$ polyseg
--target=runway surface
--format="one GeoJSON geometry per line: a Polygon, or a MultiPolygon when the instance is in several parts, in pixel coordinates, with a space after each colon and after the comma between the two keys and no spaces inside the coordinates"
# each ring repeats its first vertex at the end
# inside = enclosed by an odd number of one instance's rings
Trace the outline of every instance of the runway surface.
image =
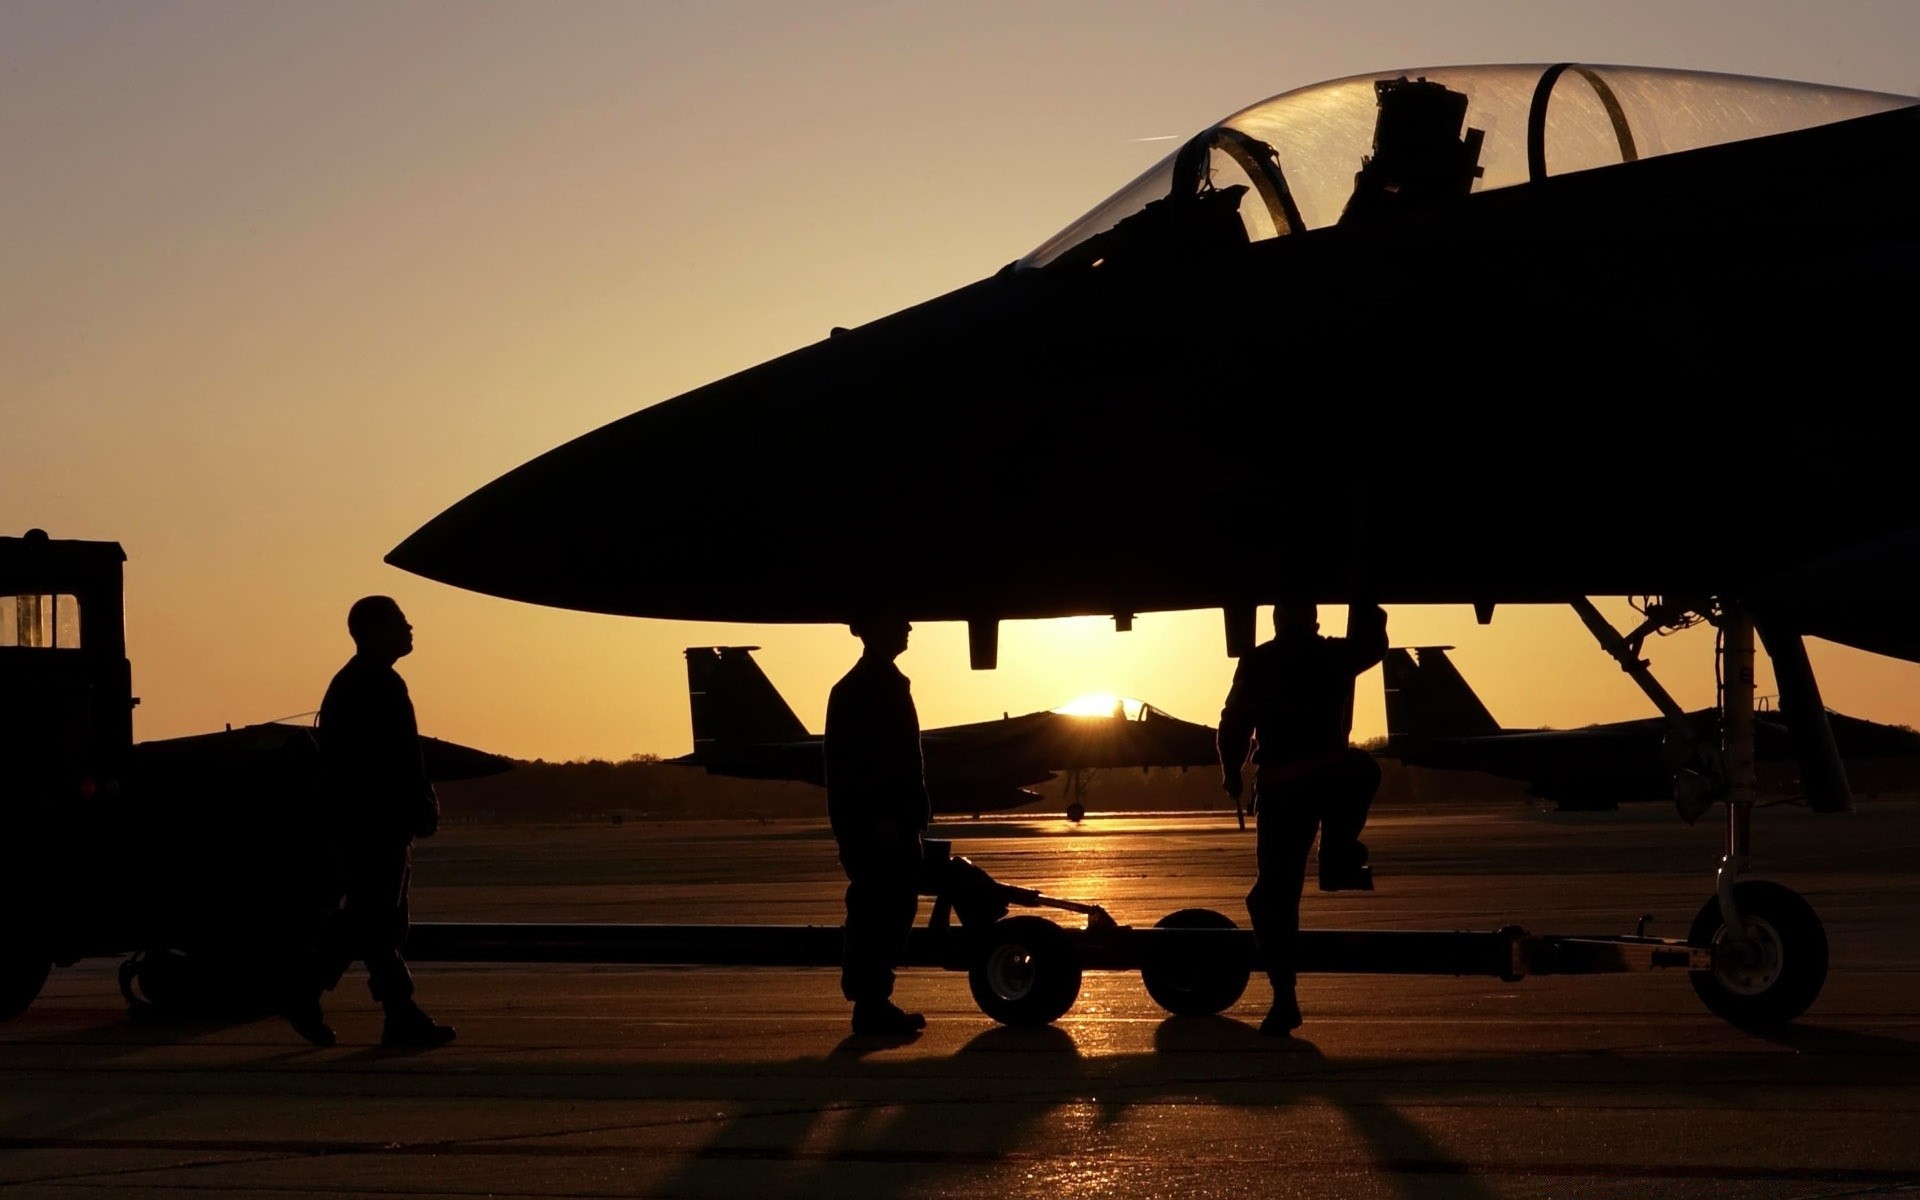
{"type": "MultiPolygon", "coordinates": [[[[1169,1019],[1133,974],[1090,972],[1074,1010],[1044,1030],[1005,1029],[978,1012],[960,973],[903,972],[897,998],[929,1016],[929,1030],[910,1044],[850,1037],[834,970],[418,965],[421,1002],[460,1031],[451,1047],[413,1055],[377,1049],[378,1020],[357,967],[328,1002],[342,1045],[316,1051],[276,1020],[181,1028],[130,1023],[106,960],[57,971],[35,1007],[0,1029],[0,1195],[899,1197],[957,1196],[1856,1197],[1920,1193],[1920,805],[1882,800],[1846,817],[1776,807],[1755,815],[1757,870],[1805,893],[1827,923],[1834,964],[1825,992],[1793,1031],[1767,1038],[1737,1031],[1706,1012],[1681,974],[1493,979],[1321,975],[1302,979],[1307,1024],[1292,1041],[1254,1034],[1269,993],[1260,979],[1224,1018],[1169,1019]]],[[[1536,814],[1504,808],[1378,813],[1370,833],[1380,890],[1305,897],[1309,927],[1625,933],[1646,913],[1651,933],[1680,937],[1708,892],[1719,849],[1713,818],[1689,829],[1664,807],[1607,814],[1536,814]]],[[[844,883],[819,823],[693,822],[449,829],[418,848],[416,920],[838,923],[844,883]]],[[[989,820],[936,829],[1000,880],[1105,904],[1120,921],[1146,925],[1179,906],[1212,906],[1244,924],[1253,842],[1228,816],[989,820]]]]}

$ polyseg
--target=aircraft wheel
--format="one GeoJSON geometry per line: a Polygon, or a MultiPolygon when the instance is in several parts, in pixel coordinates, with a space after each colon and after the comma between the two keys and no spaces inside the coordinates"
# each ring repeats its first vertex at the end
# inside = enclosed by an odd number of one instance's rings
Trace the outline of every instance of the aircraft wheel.
{"type": "Polygon", "coordinates": [[[1048,919],[1023,914],[997,921],[981,938],[969,971],[970,990],[982,1011],[1000,1023],[1016,1026],[1048,1025],[1069,1010],[1079,994],[1083,972],[1075,948],[1063,928],[1048,919]]]}
{"type": "Polygon", "coordinates": [[[1711,1011],[1736,1026],[1755,1029],[1787,1024],[1806,1012],[1822,989],[1828,971],[1829,949],[1823,924],[1807,901],[1791,889],[1770,881],[1748,880],[1734,884],[1735,905],[1750,937],[1743,943],[1729,940],[1717,899],[1710,896],[1695,918],[1688,938],[1691,944],[1712,949],[1713,969],[1688,973],[1692,987],[1711,1011]]]}
{"type": "Polygon", "coordinates": [[[0,960],[0,1021],[9,1020],[25,1012],[37,997],[50,973],[52,964],[48,959],[32,957],[22,951],[0,960]]]}
{"type": "MultiPolygon", "coordinates": [[[[1151,998],[1168,1012],[1178,1016],[1212,1016],[1224,1011],[1240,999],[1249,983],[1250,971],[1246,964],[1210,958],[1197,952],[1176,950],[1142,967],[1142,980],[1151,998]]],[[[1176,911],[1156,922],[1156,929],[1237,929],[1233,919],[1210,909],[1193,908],[1176,911]]]]}
{"type": "Polygon", "coordinates": [[[1067,819],[1073,823],[1078,823],[1084,820],[1085,814],[1084,805],[1077,801],[1069,804],[1065,812],[1067,819]]]}

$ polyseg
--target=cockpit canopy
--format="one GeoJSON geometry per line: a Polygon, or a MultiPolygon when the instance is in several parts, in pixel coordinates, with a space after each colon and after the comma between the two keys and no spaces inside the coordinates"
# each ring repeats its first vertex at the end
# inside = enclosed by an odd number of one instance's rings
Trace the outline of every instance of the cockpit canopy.
{"type": "Polygon", "coordinates": [[[1271,239],[1422,203],[1639,159],[1807,128],[1919,104],[1920,98],[1780,80],[1659,68],[1573,64],[1439,67],[1358,75],[1286,92],[1251,106],[1203,131],[1100,205],[1015,263],[1016,269],[1097,264],[1118,240],[1139,232],[1162,252],[1271,239]]]}
{"type": "Polygon", "coordinates": [[[1062,715],[1117,718],[1132,721],[1143,721],[1156,717],[1166,717],[1165,713],[1149,704],[1133,698],[1116,696],[1110,693],[1097,693],[1083,696],[1050,711],[1062,715]]]}

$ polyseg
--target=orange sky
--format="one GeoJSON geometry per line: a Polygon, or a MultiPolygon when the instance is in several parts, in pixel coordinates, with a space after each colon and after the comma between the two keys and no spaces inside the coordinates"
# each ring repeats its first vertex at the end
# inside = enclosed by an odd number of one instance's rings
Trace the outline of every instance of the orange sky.
{"type": "MultiPolygon", "coordinates": [[[[689,748],[682,647],[749,643],[809,726],[858,647],[841,628],[696,626],[556,612],[457,591],[384,566],[382,555],[442,508],[520,462],[628,412],[986,275],[1037,245],[1166,152],[1169,141],[1275,92],[1355,72],[1454,63],[1574,59],[1739,72],[1906,93],[1920,92],[1920,5],[1885,4],[790,4],[175,4],[0,5],[0,532],[118,540],[126,547],[139,737],[163,737],[310,711],[346,654],[345,607],[365,592],[394,594],[417,625],[419,650],[404,663],[426,732],[514,755],[566,758],[689,748]]],[[[903,659],[928,725],[1047,707],[1095,690],[1138,696],[1185,718],[1213,722],[1230,676],[1217,613],[1146,615],[1124,636],[1099,619],[1004,626],[999,671],[969,673],[959,627],[925,626],[903,659]]],[[[1581,724],[1653,711],[1565,610],[1505,610],[1483,629],[1463,610],[1393,610],[1397,643],[1443,642],[1508,725],[1581,724]]],[[[1829,704],[1858,715],[1920,724],[1919,668],[1816,644],[1829,704]]],[[[1712,702],[1711,634],[1697,631],[1654,644],[1652,657],[1683,704],[1712,702]]],[[[1105,475],[1035,480],[1037,495],[1067,506],[1116,482],[1105,475]]],[[[1383,731],[1378,671],[1361,682],[1356,735],[1383,731]]]]}

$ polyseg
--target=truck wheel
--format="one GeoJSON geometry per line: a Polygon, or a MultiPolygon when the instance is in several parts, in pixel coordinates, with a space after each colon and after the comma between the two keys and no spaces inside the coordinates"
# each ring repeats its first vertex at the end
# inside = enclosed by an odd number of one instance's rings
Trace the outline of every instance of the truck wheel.
{"type": "Polygon", "coordinates": [[[142,950],[134,953],[120,963],[117,974],[119,989],[128,1006],[129,1018],[136,1020],[153,1020],[170,1011],[178,999],[181,956],[176,952],[168,950],[142,950]]]}
{"type": "Polygon", "coordinates": [[[9,1020],[24,1013],[37,997],[50,973],[52,963],[48,960],[23,956],[0,959],[0,1021],[9,1020]]]}
{"type": "MultiPolygon", "coordinates": [[[[1251,975],[1247,964],[1211,958],[1198,951],[1171,948],[1141,968],[1142,980],[1150,996],[1160,1007],[1177,1016],[1214,1016],[1232,1006],[1244,993],[1251,975]]],[[[1233,919],[1210,909],[1193,908],[1176,911],[1156,922],[1156,929],[1236,929],[1233,919]]]]}
{"type": "Polygon", "coordinates": [[[1712,950],[1713,969],[1689,972],[1692,987],[1712,1012],[1738,1027],[1756,1029],[1787,1024],[1805,1013],[1821,991],[1828,970],[1829,947],[1822,923],[1807,901],[1789,888],[1768,881],[1748,880],[1734,884],[1734,902],[1749,936],[1744,944],[1729,939],[1717,899],[1710,897],[1695,917],[1688,942],[1712,950]]]}
{"type": "Polygon", "coordinates": [[[982,935],[969,970],[970,990],[982,1011],[1000,1023],[1016,1026],[1040,1026],[1049,1024],[1069,1010],[1079,994],[1083,972],[1074,946],[1063,928],[1042,917],[1024,915],[999,920],[982,935]]]}
{"type": "Polygon", "coordinates": [[[275,1013],[279,999],[267,985],[278,976],[266,959],[242,960],[232,948],[200,949],[191,953],[173,947],[138,951],[119,965],[119,986],[133,1020],[254,1019],[275,1013]]]}

